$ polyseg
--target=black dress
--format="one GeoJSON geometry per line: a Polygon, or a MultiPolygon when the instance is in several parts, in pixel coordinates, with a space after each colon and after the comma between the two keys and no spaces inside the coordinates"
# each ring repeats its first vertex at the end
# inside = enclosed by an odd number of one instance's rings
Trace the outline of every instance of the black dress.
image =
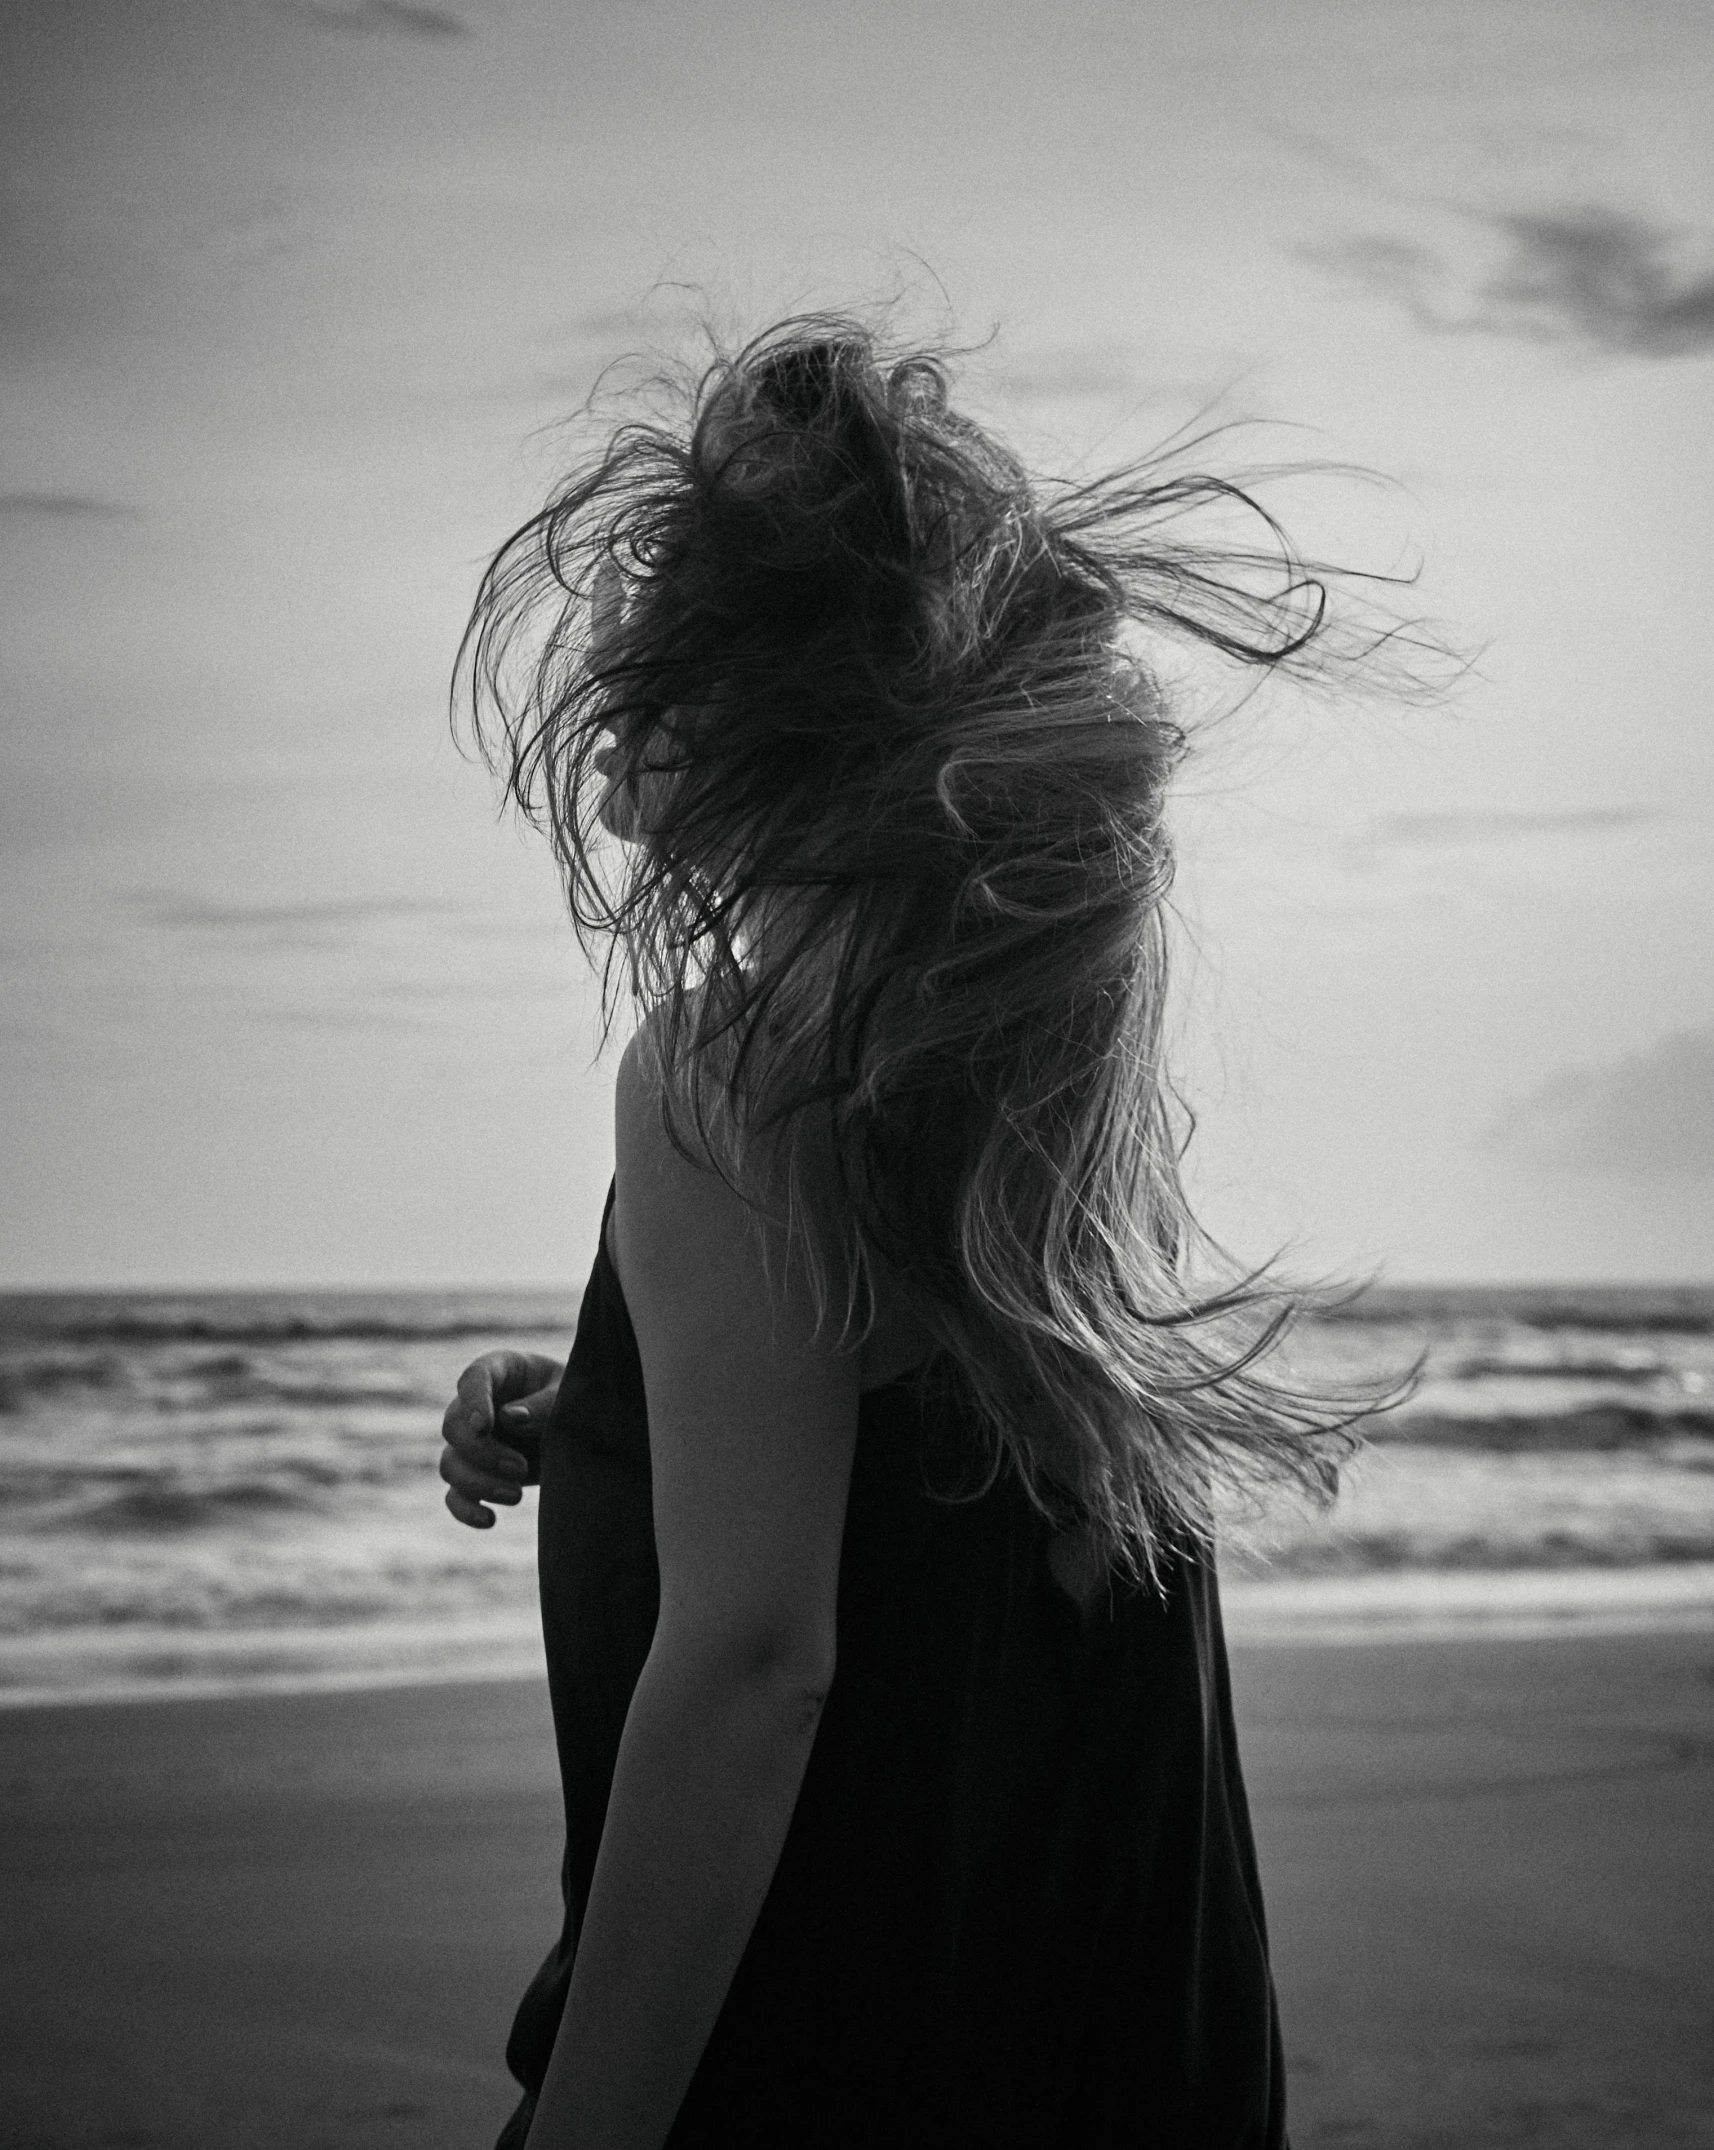
{"type": "MultiPolygon", "coordinates": [[[[669,2140],[674,2150],[714,2144],[757,2150],[1285,2150],[1283,2069],[1254,1853],[1237,1755],[1213,1566],[1176,1562],[1165,1594],[1117,1590],[1084,1617],[1048,1573],[1046,1527],[1010,1481],[961,1504],[932,1496],[971,1446],[955,1405],[901,1381],[863,1396],[839,1578],[837,1667],[775,1878],[669,2140]]],[[[641,1361],[603,1231],[557,1406],[542,1438],[538,1568],[566,1821],[563,1934],[519,2005],[506,2057],[526,2093],[498,2148],[521,2145],[558,2028],[629,1698],[650,1645],[658,1603],[641,1361]]]]}

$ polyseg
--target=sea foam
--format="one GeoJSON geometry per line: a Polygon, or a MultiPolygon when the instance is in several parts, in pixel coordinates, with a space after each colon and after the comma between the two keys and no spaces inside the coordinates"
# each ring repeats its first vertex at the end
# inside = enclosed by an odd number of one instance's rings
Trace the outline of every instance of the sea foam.
{"type": "MultiPolygon", "coordinates": [[[[533,1495],[480,1535],[450,1520],[436,1475],[441,1411],[466,1360],[495,1343],[564,1356],[573,1330],[575,1293],[36,1294],[0,1298],[0,1700],[477,1676],[536,1669],[533,1495]]],[[[1679,1624],[1706,1618],[1714,1593],[1714,1290],[1378,1293],[1304,1332],[1296,1349],[1305,1373],[1336,1380],[1424,1364],[1416,1396],[1382,1422],[1327,1516],[1276,1510],[1221,1556],[1234,1632],[1259,1638],[1564,1629],[1587,1622],[1679,1624]]]]}

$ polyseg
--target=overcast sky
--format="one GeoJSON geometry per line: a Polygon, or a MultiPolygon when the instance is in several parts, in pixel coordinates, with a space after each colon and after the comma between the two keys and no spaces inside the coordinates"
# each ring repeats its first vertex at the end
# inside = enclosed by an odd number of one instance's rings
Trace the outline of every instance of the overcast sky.
{"type": "Polygon", "coordinates": [[[1714,1276],[1714,762],[1708,618],[1714,527],[1714,14],[1701,1],[1057,0],[1054,6],[781,0],[490,0],[468,8],[378,0],[8,0],[4,19],[0,673],[0,1282],[548,1282],[582,1276],[611,1156],[609,1067],[591,1065],[590,999],[542,852],[494,821],[490,787],[447,738],[443,682],[481,557],[536,501],[564,449],[551,432],[613,355],[679,337],[697,305],[741,331],[791,307],[907,291],[905,317],[997,339],[969,370],[971,400],[1046,463],[1091,463],[1137,450],[1202,412],[1268,422],[1241,456],[1346,458],[1393,476],[1397,490],[1299,482],[1277,500],[1310,542],[1382,568],[1425,562],[1414,600],[1481,653],[1478,673],[1445,709],[1252,704],[1186,776],[1184,1063],[1201,1115],[1196,1173],[1211,1219],[1247,1255],[1289,1239],[1307,1264],[1413,1278],[1714,1276]]]}

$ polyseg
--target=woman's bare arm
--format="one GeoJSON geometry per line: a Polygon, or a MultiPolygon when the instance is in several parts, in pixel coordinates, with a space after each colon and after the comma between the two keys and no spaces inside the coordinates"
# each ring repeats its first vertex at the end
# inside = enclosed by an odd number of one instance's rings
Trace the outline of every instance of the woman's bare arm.
{"type": "Polygon", "coordinates": [[[751,1210],[714,1175],[680,1159],[660,1130],[656,1097],[632,1047],[620,1074],[615,1249],[641,1353],[648,1405],[661,1595],[657,1630],[627,1718],[566,2008],[529,2138],[530,2150],[659,2150],[723,2002],[778,1861],[833,1670],[839,1556],[858,1414],[858,1359],[815,1342],[808,1295],[775,1246],[767,1269],[751,1210]]]}

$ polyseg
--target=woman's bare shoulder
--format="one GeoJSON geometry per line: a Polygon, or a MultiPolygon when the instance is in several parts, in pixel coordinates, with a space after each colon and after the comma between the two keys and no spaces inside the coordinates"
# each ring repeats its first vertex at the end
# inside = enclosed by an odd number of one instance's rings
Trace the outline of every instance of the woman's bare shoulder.
{"type": "Polygon", "coordinates": [[[734,1108],[715,1061],[706,1057],[694,1071],[669,1059],[662,1024],[645,1019],[621,1055],[615,1091],[615,1141],[619,1212],[652,1217],[660,1229],[671,1231],[676,1223],[729,1234],[783,1220],[789,1190],[777,1140],[740,1140],[734,1108]]]}
{"type": "Polygon", "coordinates": [[[616,1197],[614,1247],[624,1282],[624,1247],[643,1233],[678,1242],[680,1253],[734,1274],[759,1258],[776,1301],[781,1293],[823,1304],[843,1297],[847,1239],[839,1207],[830,1115],[823,1106],[795,1113],[787,1124],[758,1131],[742,1127],[717,1064],[706,1059],[694,1077],[667,1059],[661,1027],[644,1022],[621,1056],[615,1099],[616,1197]]]}
{"type": "Polygon", "coordinates": [[[671,1058],[665,1017],[646,1016],[621,1054],[616,1091],[616,1128],[642,1158],[673,1149],[689,1169],[709,1171],[722,1178],[746,1205],[783,1223],[789,1211],[822,1228],[837,1227],[837,1175],[830,1108],[820,1103],[804,1106],[782,1123],[759,1128],[742,1125],[727,1076],[720,1042],[702,1052],[694,1070],[671,1058]]]}
{"type": "Polygon", "coordinates": [[[710,1295],[728,1307],[737,1278],[763,1279],[777,1312],[822,1336],[824,1348],[836,1349],[846,1310],[868,1302],[870,1318],[856,1352],[864,1388],[883,1385],[920,1362],[932,1347],[930,1333],[915,1316],[906,1282],[871,1257],[866,1292],[853,1291],[853,1238],[842,1200],[831,1109],[809,1105],[783,1126],[738,1140],[724,1114],[732,1108],[716,1077],[708,1081],[699,1115],[685,1076],[666,1065],[661,1031],[644,1025],[628,1046],[620,1064],[616,1117],[619,1195],[615,1208],[613,1252],[624,1284],[628,1245],[679,1293],[710,1295]]]}

